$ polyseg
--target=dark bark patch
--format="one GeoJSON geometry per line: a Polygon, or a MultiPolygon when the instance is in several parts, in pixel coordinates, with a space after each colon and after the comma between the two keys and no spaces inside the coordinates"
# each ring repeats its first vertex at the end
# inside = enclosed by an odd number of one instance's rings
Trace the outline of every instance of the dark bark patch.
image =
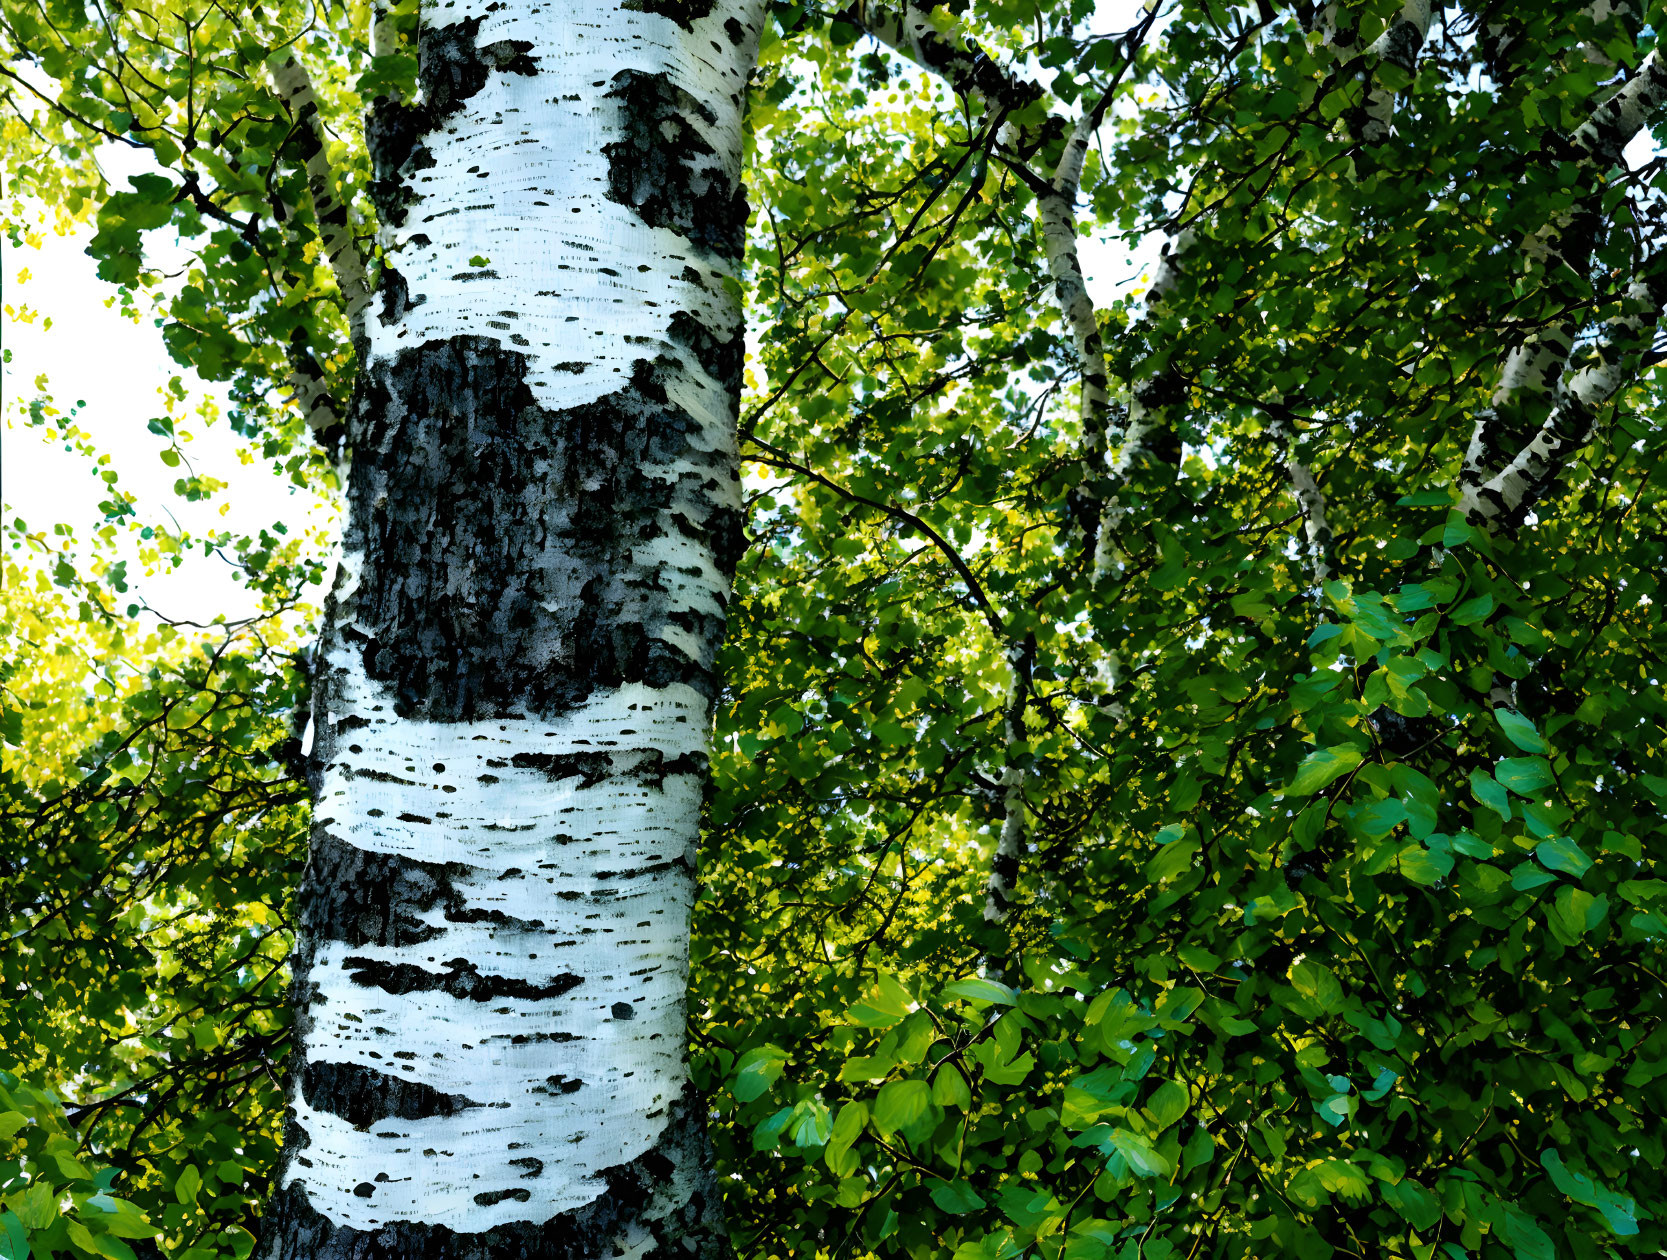
{"type": "Polygon", "coordinates": [[[482,1003],[505,998],[539,1000],[560,996],[579,986],[583,978],[569,973],[557,975],[542,983],[519,978],[481,973],[475,964],[464,958],[454,958],[441,963],[442,971],[436,973],[420,965],[354,956],[343,959],[342,966],[355,984],[397,995],[420,991],[443,992],[453,997],[482,1003]]]}
{"type": "Polygon", "coordinates": [[[738,395],[741,387],[745,353],[744,340],[740,335],[723,336],[715,333],[686,311],[678,311],[671,318],[669,329],[672,339],[686,347],[705,371],[730,394],[738,395]]]}
{"type": "Polygon", "coordinates": [[[444,929],[426,922],[420,914],[441,906],[445,921],[459,923],[487,922],[509,930],[536,931],[544,926],[541,920],[523,920],[498,911],[470,907],[454,883],[469,872],[464,865],[424,863],[404,856],[371,852],[339,840],[321,827],[313,842],[310,866],[297,907],[307,941],[337,940],[358,948],[366,945],[407,946],[425,943],[444,935],[444,929]]]}
{"type": "Polygon", "coordinates": [[[715,0],[622,0],[621,9],[658,15],[667,17],[687,30],[691,30],[694,22],[710,15],[715,5],[715,0]]]}
{"type": "Polygon", "coordinates": [[[608,198],[633,209],[646,224],[672,229],[698,247],[731,261],[740,259],[748,210],[744,191],[731,180],[693,119],[713,125],[716,120],[712,110],[665,75],[626,70],[615,76],[607,96],[620,102],[624,139],[603,146],[609,162],[608,198]]]}
{"type": "MultiPolygon", "coordinates": [[[[401,714],[451,721],[525,713],[552,717],[581,703],[595,690],[639,681],[658,688],[684,682],[710,698],[716,691],[713,665],[724,619],[676,605],[658,568],[635,560],[643,544],[673,528],[712,553],[727,576],[743,547],[740,512],[722,506],[717,493],[735,476],[727,456],[703,450],[698,422],[668,401],[663,374],[676,365],[639,359],[627,387],[594,402],[552,413],[538,406],[526,382],[527,359],[493,339],[465,336],[412,347],[362,372],[352,420],[355,457],[346,544],[365,558],[352,616],[338,618],[370,677],[391,684],[401,714]],[[701,646],[696,660],[666,639],[669,627],[691,633],[701,646]],[[679,476],[642,475],[645,468],[681,466],[679,476]],[[680,505],[706,505],[703,521],[692,521],[680,505]]],[[[719,337],[686,320],[672,334],[695,355],[728,374],[739,368],[739,337],[719,337]]]]}
{"type": "Polygon", "coordinates": [[[359,1064],[308,1062],[302,1074],[301,1093],[311,1109],[335,1115],[360,1129],[388,1119],[417,1120],[435,1116],[450,1116],[484,1105],[465,1096],[443,1092],[423,1083],[389,1075],[359,1064]]]}

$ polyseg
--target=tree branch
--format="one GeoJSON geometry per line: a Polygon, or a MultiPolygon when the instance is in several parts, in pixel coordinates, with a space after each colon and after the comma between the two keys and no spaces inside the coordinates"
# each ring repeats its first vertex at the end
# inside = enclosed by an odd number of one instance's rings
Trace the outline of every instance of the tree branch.
{"type": "Polygon", "coordinates": [[[1558,383],[1551,411],[1531,440],[1499,471],[1482,482],[1465,486],[1459,507],[1467,522],[1488,528],[1502,519],[1513,525],[1542,497],[1560,475],[1573,452],[1588,444],[1595,436],[1599,410],[1635,377],[1667,304],[1667,266],[1658,262],[1651,274],[1630,284],[1622,311],[1607,322],[1607,334],[1595,348],[1596,360],[1558,383]]]}
{"type": "Polygon", "coordinates": [[[365,264],[355,236],[349,207],[337,194],[317,98],[310,76],[290,48],[284,50],[268,64],[275,86],[304,138],[303,153],[309,191],[324,253],[341,294],[353,341],[358,342],[364,335],[365,314],[372,300],[365,264]]]}

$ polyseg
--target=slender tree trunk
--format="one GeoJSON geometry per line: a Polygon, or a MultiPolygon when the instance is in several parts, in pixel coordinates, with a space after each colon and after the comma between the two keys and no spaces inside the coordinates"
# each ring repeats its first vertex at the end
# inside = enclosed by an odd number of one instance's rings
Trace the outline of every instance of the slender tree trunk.
{"type": "Polygon", "coordinates": [[[385,253],[348,428],[352,459],[342,561],[326,615],[313,720],[314,836],[300,903],[293,1000],[297,1024],[286,1153],[261,1244],[265,1260],[721,1255],[727,1248],[703,1124],[684,1064],[687,946],[717,649],[742,536],[734,439],[743,344],[736,286],[746,208],[740,188],[741,122],[763,0],[475,0],[423,7],[416,103],[379,102],[368,124],[385,253]]]}

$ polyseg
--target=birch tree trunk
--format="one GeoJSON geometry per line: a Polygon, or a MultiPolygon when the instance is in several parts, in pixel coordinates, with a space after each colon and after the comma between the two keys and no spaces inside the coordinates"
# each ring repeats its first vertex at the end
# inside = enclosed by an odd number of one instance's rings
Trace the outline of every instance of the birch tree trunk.
{"type": "Polygon", "coordinates": [[[341,563],[327,611],[313,717],[314,833],[300,901],[293,998],[297,1027],[286,1150],[259,1253],[266,1258],[717,1256],[727,1248],[706,1138],[684,1063],[687,947],[717,650],[741,537],[735,430],[743,349],[736,280],[747,208],[740,187],[742,109],[762,19],[762,0],[471,0],[423,6],[417,103],[378,102],[367,125],[385,255],[348,426],[352,460],[341,563]]]}

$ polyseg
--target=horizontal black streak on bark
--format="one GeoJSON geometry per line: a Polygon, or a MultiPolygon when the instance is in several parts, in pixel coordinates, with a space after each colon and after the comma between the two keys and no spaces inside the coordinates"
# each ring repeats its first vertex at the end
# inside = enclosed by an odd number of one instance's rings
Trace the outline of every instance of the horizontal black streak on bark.
{"type": "Polygon", "coordinates": [[[701,753],[685,753],[668,760],[661,749],[645,749],[640,752],[612,755],[605,753],[568,753],[564,754],[516,753],[510,762],[514,767],[542,771],[551,782],[578,777],[580,790],[611,780],[621,779],[663,788],[666,777],[679,774],[705,775],[710,760],[701,753]]]}
{"type": "Polygon", "coordinates": [[[540,984],[523,979],[481,973],[475,964],[461,957],[440,962],[443,972],[434,972],[420,965],[354,956],[343,959],[342,966],[355,984],[397,995],[420,991],[445,993],[453,997],[482,1003],[505,998],[538,1000],[561,996],[582,984],[582,977],[568,973],[557,975],[540,984]]]}
{"type": "MultiPolygon", "coordinates": [[[[597,1173],[603,1191],[593,1203],[541,1223],[515,1222],[478,1233],[459,1233],[443,1227],[400,1221],[367,1232],[336,1225],[309,1205],[301,1182],[290,1183],[273,1198],[260,1257],[306,1257],[310,1260],[588,1260],[611,1253],[613,1241],[651,1212],[661,1198],[675,1192],[674,1178],[695,1180],[695,1191],[680,1209],[659,1220],[645,1222],[655,1241],[645,1260],[719,1260],[729,1254],[716,1186],[709,1172],[710,1156],[698,1100],[691,1089],[670,1107],[668,1125],[654,1147],[633,1161],[597,1173]]],[[[500,1194],[520,1187],[491,1187],[480,1193],[500,1194]]],[[[543,1171],[541,1165],[521,1176],[522,1181],[543,1171]]]]}
{"type": "MultiPolygon", "coordinates": [[[[348,640],[358,644],[369,677],[392,684],[401,713],[446,722],[534,713],[548,717],[578,706],[594,691],[639,681],[657,689],[684,682],[710,698],[717,694],[712,662],[723,618],[673,607],[656,569],[636,562],[634,553],[670,526],[714,553],[719,568],[731,573],[743,546],[740,513],[717,505],[721,483],[733,475],[722,454],[699,449],[697,421],[668,401],[663,375],[672,361],[638,359],[628,386],[594,402],[553,413],[539,406],[526,383],[527,359],[489,338],[462,336],[412,347],[362,373],[351,421],[355,460],[346,543],[365,557],[348,640]],[[670,626],[688,630],[710,647],[695,661],[664,639],[670,626]],[[677,511],[679,497],[710,505],[707,522],[696,524],[677,511]],[[640,470],[682,464],[687,487],[640,470]]],[[[684,327],[672,331],[690,353],[738,376],[741,342],[684,327]]]]}
{"type": "MultiPolygon", "coordinates": [[[[691,30],[694,22],[710,15],[717,0],[622,0],[620,7],[624,10],[653,14],[669,18],[687,30],[691,30]]],[[[725,25],[740,26],[733,19],[725,25]]],[[[732,41],[738,44],[740,41],[732,36],[732,41]]]]}
{"type": "Polygon", "coordinates": [[[444,935],[444,929],[424,921],[420,913],[442,906],[445,920],[454,923],[489,922],[504,929],[534,931],[544,928],[541,920],[523,920],[502,913],[469,908],[453,884],[470,870],[461,864],[427,864],[408,857],[368,851],[342,841],[322,829],[314,838],[309,872],[300,898],[299,915],[305,938],[313,943],[332,939],[356,947],[418,945],[444,935]]]}
{"type": "Polygon", "coordinates": [[[417,1120],[435,1116],[449,1116],[485,1105],[465,1096],[446,1093],[420,1082],[405,1079],[358,1064],[324,1062],[306,1064],[302,1077],[302,1094],[309,1106],[318,1111],[334,1114],[361,1130],[388,1119],[417,1120]]]}

